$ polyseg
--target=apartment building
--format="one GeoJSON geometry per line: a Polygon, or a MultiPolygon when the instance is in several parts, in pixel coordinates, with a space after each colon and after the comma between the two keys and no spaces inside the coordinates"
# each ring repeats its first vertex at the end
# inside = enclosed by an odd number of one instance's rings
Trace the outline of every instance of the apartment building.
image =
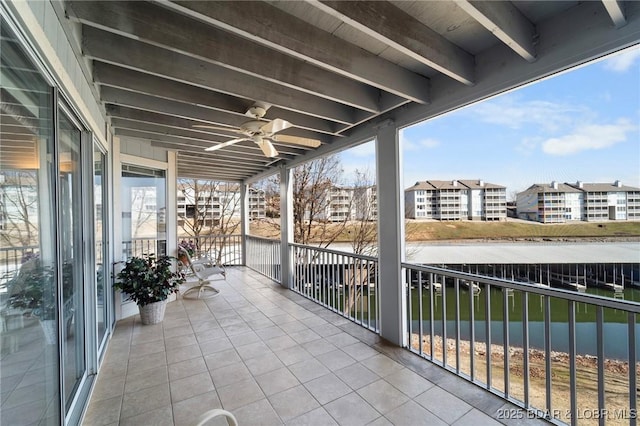
{"type": "Polygon", "coordinates": [[[356,188],[352,187],[342,187],[334,186],[329,191],[326,206],[326,211],[323,216],[328,220],[334,222],[340,222],[348,220],[377,220],[377,194],[375,186],[361,187],[356,188]]]}
{"type": "Polygon", "coordinates": [[[450,181],[434,180],[416,182],[413,186],[405,190],[405,217],[413,219],[458,220],[482,220],[489,221],[506,220],[506,187],[478,180],[454,180],[450,181]]]}
{"type": "MultiPolygon", "coordinates": [[[[177,213],[179,226],[183,224],[185,219],[195,218],[197,214],[204,215],[205,226],[216,226],[222,216],[240,218],[240,196],[239,187],[235,184],[223,184],[213,188],[197,189],[192,185],[178,184],[177,199],[177,213]]],[[[266,218],[266,202],[264,190],[249,188],[248,200],[249,214],[250,219],[266,218]]]]}
{"type": "Polygon", "coordinates": [[[613,183],[584,183],[580,181],[573,183],[559,183],[554,181],[549,184],[534,184],[526,190],[517,194],[516,205],[518,218],[546,223],[561,223],[574,221],[640,220],[640,189],[623,185],[620,180],[613,183]]]}

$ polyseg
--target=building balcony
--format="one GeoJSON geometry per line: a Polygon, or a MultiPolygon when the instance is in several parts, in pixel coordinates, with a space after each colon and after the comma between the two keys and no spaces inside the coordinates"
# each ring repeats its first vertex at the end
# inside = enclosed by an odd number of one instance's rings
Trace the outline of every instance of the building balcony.
{"type": "Polygon", "coordinates": [[[206,300],[179,299],[168,304],[164,323],[144,327],[137,316],[119,321],[108,348],[83,424],[145,424],[190,425],[203,413],[214,408],[222,408],[234,413],[240,425],[269,424],[331,424],[348,425],[389,422],[400,425],[501,424],[497,420],[503,413],[518,412],[518,407],[401,348],[385,343],[378,335],[245,267],[230,269],[226,282],[217,285],[221,292],[218,297],[206,300]]]}

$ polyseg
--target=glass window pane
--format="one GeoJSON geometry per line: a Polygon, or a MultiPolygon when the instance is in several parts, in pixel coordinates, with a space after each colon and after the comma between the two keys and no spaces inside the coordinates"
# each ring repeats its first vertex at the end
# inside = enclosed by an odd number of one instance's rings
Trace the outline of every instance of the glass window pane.
{"type": "Polygon", "coordinates": [[[105,245],[105,236],[106,230],[104,226],[106,222],[103,215],[105,211],[103,207],[106,206],[104,186],[106,182],[105,169],[106,164],[105,156],[99,148],[94,144],[94,210],[95,258],[96,281],[95,279],[96,290],[97,328],[98,337],[97,341],[99,345],[105,336],[107,320],[107,313],[104,290],[106,282],[104,263],[106,246],[105,245]]]}
{"type": "Polygon", "coordinates": [[[25,53],[20,43],[10,31],[8,23],[3,20],[0,24],[0,100],[0,260],[0,424],[23,425],[27,424],[60,425],[58,345],[55,273],[56,260],[55,220],[52,197],[53,191],[53,173],[52,90],[25,53]]]}
{"type": "Polygon", "coordinates": [[[130,165],[122,165],[121,195],[122,211],[122,228],[123,254],[125,258],[147,254],[166,255],[166,225],[165,221],[166,207],[166,186],[165,171],[130,165]]]}
{"type": "Polygon", "coordinates": [[[65,406],[69,407],[76,390],[85,371],[84,318],[84,302],[82,244],[82,202],[80,165],[81,131],[61,112],[59,122],[59,191],[60,197],[59,204],[61,223],[59,230],[59,236],[61,243],[63,306],[61,312],[63,316],[63,345],[62,349],[65,399],[65,406]]]}

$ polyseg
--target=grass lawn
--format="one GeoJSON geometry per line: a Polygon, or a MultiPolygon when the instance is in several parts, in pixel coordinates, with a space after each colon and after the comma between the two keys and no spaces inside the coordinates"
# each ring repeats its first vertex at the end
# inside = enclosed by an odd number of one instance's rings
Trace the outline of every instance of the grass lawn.
{"type": "MultiPolygon", "coordinates": [[[[543,224],[511,219],[505,222],[486,222],[452,221],[447,222],[407,220],[405,225],[407,241],[428,241],[451,240],[484,239],[492,240],[529,239],[564,239],[597,238],[640,238],[640,222],[620,222],[553,224],[543,224]]],[[[251,234],[260,236],[277,238],[277,233],[272,226],[255,220],[251,225],[251,234]]],[[[352,240],[353,226],[347,225],[336,241],[341,242],[347,242],[352,240]]],[[[341,225],[331,224],[337,231],[341,225]]],[[[376,223],[372,222],[370,226],[377,227],[376,223]]]]}

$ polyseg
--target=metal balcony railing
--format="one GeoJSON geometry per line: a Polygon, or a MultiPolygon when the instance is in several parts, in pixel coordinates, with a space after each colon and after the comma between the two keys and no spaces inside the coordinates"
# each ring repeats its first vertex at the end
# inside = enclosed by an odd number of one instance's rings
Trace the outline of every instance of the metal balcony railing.
{"type": "Polygon", "coordinates": [[[135,256],[140,257],[145,255],[154,254],[157,256],[161,256],[167,254],[166,247],[166,240],[162,239],[144,238],[132,238],[131,240],[123,241],[122,244],[123,258],[127,259],[135,256]]]}
{"type": "Polygon", "coordinates": [[[634,424],[637,413],[637,398],[640,344],[638,340],[640,303],[551,288],[547,286],[521,283],[405,263],[404,268],[407,286],[407,319],[409,350],[523,407],[523,416],[542,416],[554,423],[634,424]]]}
{"type": "Polygon", "coordinates": [[[298,293],[312,300],[370,330],[379,332],[378,265],[377,258],[296,244],[289,244],[289,253],[293,270],[293,290],[298,293]]]}
{"type": "MultiPolygon", "coordinates": [[[[638,383],[640,371],[640,303],[554,288],[547,285],[523,283],[434,267],[402,263],[406,293],[407,349],[452,372],[522,407],[522,412],[512,414],[524,417],[543,417],[556,424],[636,424],[638,383]]],[[[289,243],[293,290],[372,331],[379,332],[380,309],[377,258],[289,243]]],[[[247,266],[280,282],[280,241],[247,236],[247,266]]]]}
{"type": "Polygon", "coordinates": [[[246,261],[246,265],[252,269],[277,282],[281,282],[281,244],[280,240],[275,240],[266,238],[246,235],[246,248],[247,252],[246,261]]]}
{"type": "Polygon", "coordinates": [[[0,293],[4,292],[5,286],[11,279],[15,277],[23,263],[31,258],[39,255],[39,246],[19,246],[15,247],[6,247],[0,248],[0,293]]]}
{"type": "Polygon", "coordinates": [[[232,235],[217,234],[211,235],[200,236],[196,238],[180,238],[179,240],[183,239],[193,241],[196,246],[196,257],[205,257],[216,260],[217,263],[229,266],[237,266],[242,265],[242,236],[238,234],[232,235]]]}

